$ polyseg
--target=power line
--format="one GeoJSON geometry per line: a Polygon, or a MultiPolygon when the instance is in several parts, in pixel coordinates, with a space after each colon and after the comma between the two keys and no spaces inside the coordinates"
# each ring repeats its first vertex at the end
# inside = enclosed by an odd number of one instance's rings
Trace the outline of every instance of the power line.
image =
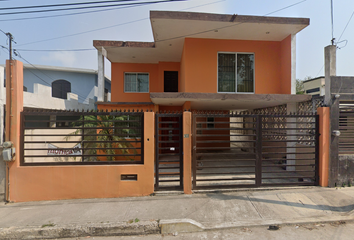
{"type": "MultiPolygon", "coordinates": [[[[59,17],[64,16],[68,16],[79,15],[89,13],[94,13],[106,11],[110,11],[120,9],[129,8],[138,6],[138,4],[133,6],[117,7],[109,9],[105,9],[88,11],[73,13],[64,14],[50,15],[44,16],[30,17],[20,18],[4,19],[0,20],[0,22],[9,21],[27,20],[39,19],[46,18],[59,17]]],[[[149,4],[147,3],[140,3],[141,6],[149,4]]]]}
{"type": "Polygon", "coordinates": [[[338,43],[346,30],[351,20],[354,15],[354,10],[353,13],[352,12],[351,16],[348,21],[346,25],[339,38],[338,41],[338,43]]]}
{"type": "Polygon", "coordinates": [[[333,0],[331,0],[331,23],[332,35],[332,39],[331,40],[333,46],[334,44],[334,40],[335,40],[334,36],[334,32],[333,17],[333,0]]]}
{"type": "Polygon", "coordinates": [[[55,7],[66,6],[81,5],[98,4],[100,4],[112,2],[122,2],[135,1],[139,1],[137,0],[111,0],[107,1],[103,1],[87,2],[74,3],[62,4],[44,5],[38,5],[14,7],[0,8],[0,11],[7,10],[25,9],[34,8],[44,8],[55,7]]]}
{"type": "Polygon", "coordinates": [[[50,49],[44,50],[28,49],[15,49],[13,50],[21,51],[25,51],[42,52],[54,52],[71,51],[91,51],[96,50],[95,48],[91,48],[89,49],[60,49],[62,50],[58,49],[50,49]]]}
{"type": "Polygon", "coordinates": [[[0,15],[8,15],[21,14],[40,13],[47,12],[62,11],[87,9],[94,8],[103,8],[121,6],[130,6],[139,4],[147,4],[156,3],[169,2],[182,1],[186,1],[184,0],[164,0],[160,1],[154,1],[146,2],[128,3],[118,4],[114,4],[99,6],[87,6],[83,7],[65,8],[52,9],[42,10],[27,11],[17,12],[12,12],[0,13],[0,15]]]}

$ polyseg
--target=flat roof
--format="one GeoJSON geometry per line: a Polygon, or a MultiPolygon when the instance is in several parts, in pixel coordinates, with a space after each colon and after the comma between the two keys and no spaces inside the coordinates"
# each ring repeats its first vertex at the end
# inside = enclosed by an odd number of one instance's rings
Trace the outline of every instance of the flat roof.
{"type": "MultiPolygon", "coordinates": [[[[43,65],[39,65],[23,64],[24,68],[31,69],[36,69],[54,71],[61,71],[70,72],[83,73],[94,74],[98,74],[98,71],[96,70],[91,69],[75,68],[65,67],[53,66],[43,65]]],[[[105,76],[106,79],[110,81],[112,80],[109,77],[105,76]]],[[[6,68],[6,65],[4,64],[0,64],[2,67],[6,68]]]]}
{"type": "Polygon", "coordinates": [[[99,51],[103,47],[107,52],[106,57],[112,62],[143,63],[155,63],[162,61],[179,62],[181,58],[185,38],[225,39],[240,40],[271,41],[281,41],[291,34],[296,34],[310,24],[310,18],[296,18],[274,17],[255,16],[222,14],[216,14],[192,12],[164,11],[150,11],[150,19],[154,41],[155,42],[109,41],[94,40],[93,44],[99,51]]]}

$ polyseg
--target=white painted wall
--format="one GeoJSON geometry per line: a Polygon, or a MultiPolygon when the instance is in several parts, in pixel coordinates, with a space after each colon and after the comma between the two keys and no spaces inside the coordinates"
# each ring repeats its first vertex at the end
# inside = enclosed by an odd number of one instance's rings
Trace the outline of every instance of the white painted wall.
{"type": "MultiPolygon", "coordinates": [[[[51,95],[52,92],[51,87],[36,83],[34,82],[33,87],[34,93],[28,92],[23,92],[24,107],[35,108],[47,109],[64,110],[68,110],[75,109],[83,110],[81,109],[88,110],[95,109],[95,103],[93,99],[89,99],[89,104],[80,103],[78,100],[78,95],[71,93],[67,93],[67,100],[53,97],[51,95]]],[[[6,98],[6,92],[3,96],[4,102],[6,98]]]]}

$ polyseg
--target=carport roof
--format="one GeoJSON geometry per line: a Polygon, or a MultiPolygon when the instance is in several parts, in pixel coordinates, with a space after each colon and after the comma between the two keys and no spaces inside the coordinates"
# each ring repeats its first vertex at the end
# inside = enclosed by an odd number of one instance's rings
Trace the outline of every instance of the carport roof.
{"type": "Polygon", "coordinates": [[[249,40],[262,41],[280,41],[290,35],[294,35],[309,25],[309,18],[294,18],[274,17],[216,14],[189,12],[167,11],[150,11],[150,18],[154,40],[154,42],[138,42],[108,41],[94,40],[93,44],[99,51],[103,51],[108,59],[112,62],[141,63],[157,63],[160,61],[179,62],[181,58],[185,38],[225,39],[249,40]]]}
{"type": "Polygon", "coordinates": [[[290,103],[294,103],[307,101],[311,100],[311,95],[276,94],[232,94],[210,93],[159,93],[150,93],[150,97],[152,102],[159,105],[166,106],[181,106],[187,101],[191,101],[191,108],[197,110],[222,110],[253,109],[271,107],[285,104],[290,103]]]}

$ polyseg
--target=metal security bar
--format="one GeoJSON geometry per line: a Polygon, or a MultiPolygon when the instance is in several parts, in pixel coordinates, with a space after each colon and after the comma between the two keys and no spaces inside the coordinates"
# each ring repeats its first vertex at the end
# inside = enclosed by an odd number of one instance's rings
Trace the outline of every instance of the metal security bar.
{"type": "Polygon", "coordinates": [[[339,137],[339,154],[354,154],[354,105],[354,101],[341,101],[339,104],[339,130],[341,133],[339,137]]]}
{"type": "Polygon", "coordinates": [[[84,112],[78,111],[26,111],[21,114],[22,127],[21,136],[21,143],[23,147],[21,154],[21,165],[77,165],[100,164],[143,164],[144,161],[143,156],[144,149],[143,138],[144,129],[143,118],[143,112],[131,112],[113,111],[109,112],[97,111],[84,112]]]}
{"type": "Polygon", "coordinates": [[[277,185],[281,186],[294,185],[318,185],[318,162],[319,150],[318,146],[319,138],[319,132],[318,115],[312,114],[303,114],[278,115],[270,115],[260,116],[262,124],[262,130],[260,139],[262,148],[261,151],[262,186],[272,186],[277,185]]]}
{"type": "Polygon", "coordinates": [[[156,135],[155,139],[156,143],[155,176],[155,190],[183,190],[183,138],[182,136],[183,132],[182,113],[158,113],[156,116],[155,127],[156,135]]]}
{"type": "Polygon", "coordinates": [[[193,114],[193,182],[193,189],[221,188],[224,187],[255,187],[257,184],[257,176],[260,172],[257,173],[257,158],[259,147],[257,144],[257,139],[259,128],[259,124],[256,119],[257,116],[252,114],[215,114],[211,113],[199,114],[193,114]]]}
{"type": "Polygon", "coordinates": [[[318,115],[312,114],[268,114],[270,115],[247,113],[194,113],[193,118],[193,189],[245,187],[256,187],[276,185],[284,186],[291,185],[318,185],[318,143],[319,139],[318,126],[318,115]]]}

